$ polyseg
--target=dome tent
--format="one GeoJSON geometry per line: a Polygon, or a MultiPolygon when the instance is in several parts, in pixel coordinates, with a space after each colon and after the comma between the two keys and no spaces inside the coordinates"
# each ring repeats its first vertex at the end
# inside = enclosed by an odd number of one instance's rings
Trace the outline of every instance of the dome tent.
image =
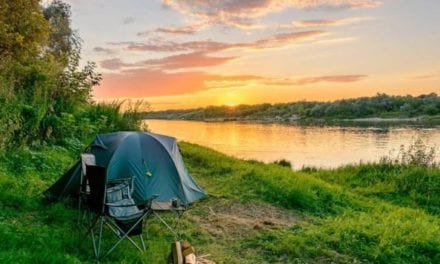
{"type": "MultiPolygon", "coordinates": [[[[204,192],[195,182],[187,170],[184,164],[175,138],[157,134],[144,132],[116,132],[114,133],[98,135],[95,139],[89,146],[87,152],[93,154],[96,160],[96,164],[107,168],[107,176],[108,180],[134,177],[133,190],[134,188],[133,197],[137,202],[146,200],[157,194],[156,202],[167,202],[173,199],[178,199],[182,204],[187,205],[205,196],[204,192]]],[[[80,188],[81,168],[81,161],[79,161],[70,169],[56,182],[48,189],[43,194],[50,200],[59,200],[66,197],[77,197],[80,188]]]]}

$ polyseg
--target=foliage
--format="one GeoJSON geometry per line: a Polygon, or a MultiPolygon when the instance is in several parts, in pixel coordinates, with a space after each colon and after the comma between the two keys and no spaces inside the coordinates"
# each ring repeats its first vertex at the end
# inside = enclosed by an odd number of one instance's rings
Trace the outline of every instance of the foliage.
{"type": "Polygon", "coordinates": [[[184,157],[192,172],[212,196],[228,197],[228,199],[261,200],[286,208],[298,210],[304,214],[306,219],[304,223],[280,230],[265,230],[242,241],[241,249],[245,251],[252,247],[262,253],[266,262],[301,263],[351,263],[355,262],[378,263],[436,263],[440,258],[439,222],[440,172],[438,168],[420,167],[413,165],[404,166],[396,164],[363,164],[348,166],[332,170],[317,169],[293,172],[280,166],[268,165],[252,161],[248,162],[240,161],[190,144],[182,144],[184,157]]]}
{"type": "Polygon", "coordinates": [[[362,164],[358,166],[348,166],[336,170],[336,173],[315,173],[322,179],[342,186],[362,195],[377,197],[398,204],[404,204],[409,207],[416,208],[420,208],[431,214],[440,215],[440,173],[435,148],[426,146],[421,139],[417,139],[414,143],[407,147],[402,146],[397,155],[391,154],[387,157],[383,157],[378,164],[362,164]]]}
{"type": "Polygon", "coordinates": [[[140,121],[135,109],[122,113],[120,106],[116,104],[104,105],[94,104],[90,98],[91,88],[99,83],[101,76],[95,72],[95,64],[87,63],[82,69],[80,65],[80,55],[81,41],[76,32],[71,29],[70,12],[70,6],[59,1],[53,1],[49,6],[42,8],[36,0],[26,1],[10,1],[0,0],[0,103],[0,132],[3,136],[0,140],[0,151],[6,148],[14,148],[18,146],[38,146],[50,143],[60,144],[70,146],[77,150],[82,147],[82,142],[89,140],[97,133],[119,130],[130,130],[137,129],[140,121]]]}
{"type": "MultiPolygon", "coordinates": [[[[209,194],[208,198],[189,208],[183,219],[184,238],[190,240],[200,254],[209,253],[215,262],[236,263],[436,263],[440,260],[440,229],[439,204],[440,170],[434,167],[404,166],[388,163],[352,165],[332,170],[317,169],[302,171],[296,171],[274,164],[238,160],[208,149],[187,143],[180,143],[182,154],[190,172],[209,194]],[[208,228],[209,224],[216,223],[218,230],[223,230],[224,223],[215,221],[210,214],[220,198],[232,204],[241,202],[250,204],[269,203],[295,215],[297,219],[290,227],[276,228],[257,228],[245,236],[238,234],[223,234],[220,238],[217,233],[208,228]]],[[[76,225],[77,213],[66,204],[45,205],[38,195],[51,185],[75,161],[76,153],[63,147],[47,146],[39,149],[21,148],[0,157],[0,235],[8,242],[0,245],[0,259],[15,263],[32,262],[54,263],[59,262],[76,263],[93,262],[93,252],[90,239],[79,234],[76,225]]],[[[115,263],[164,263],[173,237],[156,221],[149,223],[148,251],[141,255],[126,241],[119,248],[102,262],[115,263]]],[[[229,216],[235,221],[241,221],[239,216],[229,216]]],[[[104,241],[113,241],[113,236],[106,236],[104,241]]]]}
{"type": "Polygon", "coordinates": [[[285,167],[293,168],[292,167],[292,166],[291,162],[285,159],[279,159],[281,160],[277,160],[272,163],[285,167]]]}
{"type": "Polygon", "coordinates": [[[390,156],[386,156],[381,158],[381,163],[390,163],[399,165],[410,166],[415,165],[417,166],[434,167],[438,165],[437,160],[437,151],[436,146],[430,146],[426,145],[424,141],[420,137],[411,144],[406,148],[402,144],[399,151],[396,156],[390,153],[390,156]]]}
{"type": "Polygon", "coordinates": [[[45,19],[41,11],[37,0],[20,0],[12,1],[2,0],[0,3],[0,70],[3,71],[12,63],[19,63],[24,64],[31,61],[41,53],[41,47],[47,43],[49,30],[49,24],[45,19]]]}
{"type": "MultiPolygon", "coordinates": [[[[188,211],[183,222],[184,238],[190,240],[200,252],[210,252],[215,261],[229,263],[330,263],[351,263],[355,262],[376,263],[440,263],[440,171],[435,161],[435,151],[418,142],[413,146],[403,150],[396,158],[384,159],[381,163],[353,165],[331,170],[304,168],[300,171],[292,171],[283,161],[273,164],[238,160],[208,149],[186,143],[180,143],[184,159],[191,173],[210,196],[188,211]],[[292,222],[291,227],[269,228],[255,227],[249,235],[232,234],[219,239],[218,230],[208,229],[207,224],[216,220],[208,218],[218,199],[225,199],[231,203],[240,202],[270,204],[298,216],[298,222],[292,222]]],[[[91,87],[99,82],[101,76],[94,72],[94,63],[79,68],[80,40],[70,25],[70,10],[67,4],[57,1],[43,9],[36,0],[0,1],[0,167],[0,237],[8,243],[0,243],[0,260],[10,263],[73,263],[94,262],[90,240],[77,231],[76,212],[66,203],[45,205],[39,195],[70,167],[84,146],[97,132],[139,129],[141,102],[134,103],[92,104],[90,97],[91,87]]],[[[300,118],[435,115],[439,113],[439,99],[436,94],[400,97],[381,95],[375,97],[336,101],[332,103],[303,102],[287,104],[208,108],[169,113],[185,118],[212,118],[226,116],[249,118],[300,118]]],[[[156,263],[165,262],[173,236],[165,231],[159,223],[151,222],[149,226],[148,252],[139,255],[126,241],[104,262],[115,263],[156,263]]],[[[223,222],[219,221],[215,227],[221,230],[223,222]]],[[[239,216],[232,216],[234,221],[240,221],[239,216]]]]}
{"type": "Polygon", "coordinates": [[[392,96],[384,94],[378,94],[372,97],[364,97],[352,99],[345,99],[332,102],[310,102],[304,101],[289,103],[249,105],[239,105],[235,107],[223,106],[211,106],[204,108],[181,110],[171,110],[152,112],[145,115],[147,118],[180,119],[188,119],[201,120],[205,119],[246,120],[263,120],[286,121],[294,121],[312,119],[346,119],[376,117],[402,117],[431,116],[440,115],[440,97],[434,93],[422,95],[416,97],[410,96],[392,96]]]}

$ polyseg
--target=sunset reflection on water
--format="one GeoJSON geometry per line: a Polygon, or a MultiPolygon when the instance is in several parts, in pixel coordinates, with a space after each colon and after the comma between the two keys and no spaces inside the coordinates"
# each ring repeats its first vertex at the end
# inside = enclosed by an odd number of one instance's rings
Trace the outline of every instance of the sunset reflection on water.
{"type": "Polygon", "coordinates": [[[155,133],[170,135],[180,140],[206,146],[235,157],[246,159],[252,159],[269,162],[281,159],[289,160],[296,169],[306,166],[327,167],[335,167],[345,164],[372,161],[377,161],[381,157],[399,149],[402,144],[407,146],[420,137],[427,145],[440,147],[440,128],[400,128],[380,129],[374,128],[299,126],[279,124],[264,124],[229,122],[214,122],[155,120],[146,120],[150,130],[155,133]]]}

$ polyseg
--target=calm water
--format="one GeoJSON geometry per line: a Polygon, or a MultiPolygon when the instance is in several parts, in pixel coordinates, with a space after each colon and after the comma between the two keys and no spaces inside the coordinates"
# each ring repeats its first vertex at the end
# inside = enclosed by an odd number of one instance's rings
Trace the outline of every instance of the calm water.
{"type": "Polygon", "coordinates": [[[202,145],[239,158],[252,159],[268,162],[281,159],[289,159],[295,168],[300,168],[304,165],[323,167],[336,167],[343,164],[354,163],[361,161],[375,161],[394,150],[398,150],[402,144],[409,145],[416,139],[420,137],[427,144],[440,147],[440,128],[395,128],[385,129],[334,127],[308,127],[278,124],[254,124],[234,122],[210,122],[155,120],[145,120],[152,132],[174,136],[178,139],[202,145]]]}

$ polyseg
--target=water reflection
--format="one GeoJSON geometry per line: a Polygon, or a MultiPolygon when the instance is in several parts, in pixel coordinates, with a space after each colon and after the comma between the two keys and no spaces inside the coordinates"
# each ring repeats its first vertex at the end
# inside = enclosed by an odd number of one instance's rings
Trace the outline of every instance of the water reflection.
{"type": "Polygon", "coordinates": [[[385,129],[346,127],[297,126],[278,124],[261,124],[230,122],[210,122],[155,120],[145,120],[153,132],[170,135],[182,140],[210,147],[226,154],[245,159],[252,159],[270,162],[280,159],[287,159],[297,168],[304,166],[335,167],[344,164],[378,160],[381,156],[386,155],[392,150],[398,150],[402,144],[407,145],[419,137],[430,145],[440,146],[440,128],[393,128],[385,129]]]}

